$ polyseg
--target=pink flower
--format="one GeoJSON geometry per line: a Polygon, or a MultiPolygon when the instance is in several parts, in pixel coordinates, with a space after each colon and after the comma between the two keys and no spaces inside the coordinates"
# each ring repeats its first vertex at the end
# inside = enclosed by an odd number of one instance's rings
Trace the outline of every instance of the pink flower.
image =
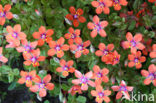
{"type": "Polygon", "coordinates": [[[4,48],[0,47],[0,61],[4,63],[5,63],[9,60],[5,57],[4,57],[2,53],[3,49],[4,48]]]}

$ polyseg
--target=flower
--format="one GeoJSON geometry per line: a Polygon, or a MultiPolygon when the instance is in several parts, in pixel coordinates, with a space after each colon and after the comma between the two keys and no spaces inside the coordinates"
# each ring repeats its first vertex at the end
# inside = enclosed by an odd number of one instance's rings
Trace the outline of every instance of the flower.
{"type": "Polygon", "coordinates": [[[146,77],[145,81],[144,79],[144,84],[147,85],[148,85],[152,82],[155,87],[156,87],[156,65],[152,64],[148,67],[148,71],[144,70],[141,71],[142,76],[146,77]]]}
{"type": "Polygon", "coordinates": [[[108,22],[106,21],[99,21],[99,18],[96,14],[93,18],[93,23],[91,22],[89,22],[87,26],[89,30],[90,29],[93,30],[90,34],[92,38],[95,38],[97,34],[97,33],[101,35],[99,36],[106,37],[107,34],[106,33],[103,29],[108,25],[108,22]]]}
{"type": "Polygon", "coordinates": [[[152,41],[152,39],[149,39],[146,41],[145,42],[143,38],[142,43],[144,43],[146,46],[146,48],[142,50],[142,53],[147,56],[149,51],[150,53],[152,49],[151,45],[152,41]]]}
{"type": "Polygon", "coordinates": [[[108,60],[108,56],[113,49],[114,49],[114,45],[112,44],[108,44],[107,47],[104,43],[100,43],[98,47],[100,49],[96,51],[95,54],[97,56],[101,56],[101,60],[104,62],[107,62],[108,60]]]}
{"type": "Polygon", "coordinates": [[[116,99],[120,99],[122,96],[123,95],[124,95],[126,99],[130,99],[130,95],[129,95],[128,91],[132,91],[133,89],[134,88],[130,86],[126,86],[126,84],[124,80],[122,80],[120,85],[118,86],[113,86],[111,87],[113,91],[118,91],[117,96],[116,94],[116,99]]]}
{"type": "Polygon", "coordinates": [[[137,51],[136,54],[129,54],[128,56],[128,60],[130,60],[130,62],[128,64],[129,68],[130,67],[136,66],[137,69],[139,69],[143,66],[142,65],[141,63],[146,61],[146,57],[142,56],[141,57],[141,52],[139,51],[137,51]]]}
{"type": "Polygon", "coordinates": [[[4,48],[0,47],[0,61],[4,63],[5,63],[9,60],[5,57],[4,57],[2,53],[3,49],[4,48]]]}
{"type": "Polygon", "coordinates": [[[71,51],[75,51],[75,58],[79,58],[83,52],[84,55],[86,55],[90,52],[88,51],[90,50],[86,49],[90,44],[91,42],[89,40],[84,42],[83,44],[82,39],[78,39],[75,41],[76,45],[74,44],[70,45],[70,47],[71,51]]]}
{"type": "Polygon", "coordinates": [[[5,5],[4,7],[4,9],[0,3],[0,25],[4,25],[4,24],[6,20],[6,18],[10,20],[11,19],[13,18],[13,14],[10,12],[11,6],[10,4],[5,5]]]}
{"type": "Polygon", "coordinates": [[[89,72],[85,74],[86,75],[81,74],[81,72],[77,70],[75,70],[75,76],[79,79],[72,80],[72,83],[76,85],[81,84],[81,90],[85,91],[88,90],[88,84],[93,87],[95,87],[95,83],[94,82],[89,79],[91,79],[93,75],[92,71],[89,72]]]}
{"type": "Polygon", "coordinates": [[[65,40],[62,36],[61,38],[60,38],[56,41],[50,41],[49,43],[49,47],[52,48],[48,50],[48,55],[50,56],[52,56],[56,54],[58,55],[56,56],[60,58],[64,56],[64,52],[62,51],[66,51],[69,50],[69,46],[66,44],[64,44],[65,40]]]}
{"type": "Polygon", "coordinates": [[[137,50],[140,49],[138,50],[142,50],[146,47],[140,42],[142,39],[142,34],[138,33],[133,37],[131,33],[129,31],[126,35],[126,37],[128,41],[124,41],[123,43],[123,47],[127,49],[127,48],[131,48],[131,53],[136,53],[137,50]]]}
{"type": "Polygon", "coordinates": [[[8,40],[5,40],[10,44],[7,44],[5,48],[12,48],[19,47],[20,46],[20,42],[18,40],[16,41],[12,39],[8,40]]]}
{"type": "Polygon", "coordinates": [[[67,32],[64,36],[67,40],[68,38],[68,43],[71,44],[73,44],[74,43],[76,39],[80,39],[79,34],[80,36],[80,30],[78,29],[74,30],[71,26],[68,31],[70,32],[68,34],[67,32]]]}
{"type": "Polygon", "coordinates": [[[55,30],[51,29],[45,30],[47,29],[43,26],[42,26],[39,28],[39,32],[35,32],[33,33],[33,37],[36,39],[38,39],[38,45],[40,46],[44,45],[45,41],[48,43],[51,41],[52,41],[52,37],[51,36],[53,35],[54,31],[55,30]]]}
{"type": "Polygon", "coordinates": [[[32,85],[32,80],[33,82],[36,77],[36,71],[34,70],[29,72],[21,71],[20,74],[21,77],[18,81],[19,84],[24,84],[25,83],[27,87],[31,87],[32,85]]]}
{"type": "Polygon", "coordinates": [[[101,85],[97,85],[99,86],[96,86],[96,92],[95,90],[91,90],[91,95],[96,97],[96,102],[98,103],[102,103],[104,100],[106,103],[110,102],[110,98],[108,97],[111,93],[111,91],[109,90],[104,90],[101,85]]]}
{"type": "Polygon", "coordinates": [[[26,61],[24,61],[24,64],[28,66],[32,64],[34,67],[39,66],[39,61],[44,61],[45,59],[45,57],[43,56],[39,56],[40,54],[40,50],[38,49],[36,50],[34,50],[30,53],[23,53],[23,56],[26,61]]]}
{"type": "Polygon", "coordinates": [[[94,73],[93,74],[93,78],[95,79],[95,83],[96,85],[100,85],[102,82],[102,81],[106,83],[110,80],[109,79],[106,75],[110,72],[109,71],[107,68],[103,68],[102,71],[98,65],[95,65],[93,68],[94,73]]]}
{"type": "Polygon", "coordinates": [[[46,75],[43,79],[42,81],[41,79],[38,75],[37,78],[39,78],[35,80],[35,84],[36,83],[34,86],[30,87],[30,91],[35,92],[39,92],[39,96],[41,97],[45,97],[46,95],[46,90],[53,90],[54,88],[54,84],[53,83],[49,83],[51,79],[51,75],[50,74],[46,75]]]}
{"type": "Polygon", "coordinates": [[[83,10],[81,8],[77,9],[77,10],[76,12],[75,7],[71,6],[69,9],[69,10],[71,14],[67,14],[66,17],[68,20],[73,21],[73,23],[74,27],[78,27],[79,26],[79,22],[82,23],[83,23],[87,20],[82,16],[80,15],[83,15],[83,10]]]}
{"type": "Polygon", "coordinates": [[[17,47],[16,50],[19,52],[29,53],[33,50],[34,50],[37,45],[38,42],[36,41],[32,42],[28,42],[25,38],[25,40],[21,40],[22,46],[17,47]]]}
{"type": "Polygon", "coordinates": [[[78,94],[82,94],[81,87],[82,86],[76,85],[72,86],[72,87],[68,92],[69,94],[70,92],[72,96],[75,95],[78,91],[78,94]]]}
{"type": "Polygon", "coordinates": [[[7,26],[6,28],[8,33],[6,36],[6,40],[9,42],[13,42],[16,46],[19,46],[20,44],[20,40],[25,40],[26,38],[26,34],[23,32],[21,32],[21,28],[20,24],[16,24],[13,29],[11,26],[7,26]],[[17,45],[17,44],[18,44],[19,45],[17,45]]]}
{"type": "Polygon", "coordinates": [[[120,56],[116,50],[115,51],[108,54],[107,58],[107,62],[104,63],[109,64],[110,64],[114,65],[118,63],[119,63],[120,59],[120,56]]]}
{"type": "Polygon", "coordinates": [[[156,6],[156,0],[148,0],[148,2],[155,3],[156,6]]]}
{"type": "Polygon", "coordinates": [[[102,14],[100,13],[104,12],[104,14],[109,14],[110,12],[109,6],[110,8],[112,5],[112,1],[110,0],[99,0],[97,1],[92,1],[92,3],[91,3],[93,7],[97,8],[96,9],[96,13],[98,14],[102,14]]]}
{"type": "Polygon", "coordinates": [[[121,5],[125,6],[129,3],[125,0],[112,0],[115,11],[116,9],[117,11],[121,9],[121,5]]]}
{"type": "Polygon", "coordinates": [[[153,44],[152,49],[152,51],[150,53],[150,57],[152,58],[156,58],[156,44],[153,44]]]}
{"type": "Polygon", "coordinates": [[[55,70],[58,72],[62,72],[62,75],[66,77],[67,76],[69,75],[69,72],[72,73],[75,71],[75,68],[72,67],[73,63],[74,63],[73,60],[71,60],[67,62],[63,59],[59,61],[61,62],[60,63],[61,67],[59,67],[55,70]]]}

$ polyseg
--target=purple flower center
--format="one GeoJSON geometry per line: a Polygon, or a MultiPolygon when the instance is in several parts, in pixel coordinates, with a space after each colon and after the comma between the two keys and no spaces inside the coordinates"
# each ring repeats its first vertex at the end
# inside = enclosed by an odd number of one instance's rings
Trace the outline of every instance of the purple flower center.
{"type": "Polygon", "coordinates": [[[136,43],[137,45],[136,41],[133,40],[130,42],[132,47],[136,47],[136,43]]]}
{"type": "Polygon", "coordinates": [[[44,34],[41,34],[41,38],[44,39],[46,39],[46,33],[42,33],[44,34]]]}
{"type": "Polygon", "coordinates": [[[60,45],[58,45],[55,47],[56,51],[60,51],[61,50],[60,45]]]}
{"type": "Polygon", "coordinates": [[[118,0],[113,0],[114,3],[117,4],[121,1],[118,0]]]}
{"type": "Polygon", "coordinates": [[[108,50],[106,49],[104,49],[103,52],[104,55],[107,55],[108,54],[108,50]]]}
{"type": "Polygon", "coordinates": [[[74,19],[78,19],[78,14],[76,14],[74,15],[73,16],[74,19]]]}
{"type": "Polygon", "coordinates": [[[95,29],[99,32],[102,28],[100,24],[99,23],[95,25],[95,29]]]}
{"type": "Polygon", "coordinates": [[[69,69],[69,67],[68,66],[64,66],[63,69],[64,71],[68,71],[69,69]]]}
{"type": "Polygon", "coordinates": [[[97,73],[97,77],[100,78],[102,77],[102,73],[98,72],[100,73],[97,73]]]}
{"type": "Polygon", "coordinates": [[[34,64],[37,60],[37,58],[36,57],[32,57],[31,60],[34,64]]]}
{"type": "Polygon", "coordinates": [[[6,13],[4,12],[0,12],[0,17],[5,17],[6,15],[6,13]]]}
{"type": "Polygon", "coordinates": [[[120,86],[120,91],[127,91],[127,90],[126,86],[120,86]]]}
{"type": "Polygon", "coordinates": [[[17,38],[18,37],[18,33],[17,32],[13,32],[12,35],[12,37],[17,38]]]}
{"type": "Polygon", "coordinates": [[[150,78],[152,80],[156,79],[156,73],[150,73],[147,78],[150,78]]]}
{"type": "Polygon", "coordinates": [[[32,48],[28,45],[24,47],[25,49],[25,51],[29,52],[31,49],[32,48]]]}
{"type": "Polygon", "coordinates": [[[32,77],[31,76],[27,76],[26,79],[28,81],[32,80],[32,77]]]}
{"type": "Polygon", "coordinates": [[[88,77],[87,79],[84,75],[81,79],[81,83],[84,84],[88,83],[88,77]]]}
{"type": "Polygon", "coordinates": [[[139,59],[137,58],[135,58],[134,61],[135,63],[139,63],[139,59]]]}
{"type": "Polygon", "coordinates": [[[74,39],[76,38],[76,34],[74,32],[72,35],[71,33],[71,38],[74,39]]]}
{"type": "Polygon", "coordinates": [[[104,93],[103,92],[99,92],[98,94],[100,98],[104,97],[104,93]]]}
{"type": "Polygon", "coordinates": [[[104,1],[100,2],[100,6],[106,7],[104,6],[106,6],[104,2],[102,2],[104,1]]]}
{"type": "Polygon", "coordinates": [[[78,51],[82,51],[83,49],[83,45],[78,45],[77,48],[78,51]]]}
{"type": "Polygon", "coordinates": [[[46,89],[45,85],[46,86],[47,85],[43,82],[42,82],[38,84],[39,88],[42,89],[46,89]]]}

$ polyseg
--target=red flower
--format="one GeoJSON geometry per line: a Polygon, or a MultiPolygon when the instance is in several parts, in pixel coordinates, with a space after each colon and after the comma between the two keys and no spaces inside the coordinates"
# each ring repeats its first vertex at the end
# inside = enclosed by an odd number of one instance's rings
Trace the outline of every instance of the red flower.
{"type": "Polygon", "coordinates": [[[24,64],[28,66],[32,64],[34,67],[39,66],[39,61],[44,61],[45,59],[45,57],[43,56],[39,56],[40,54],[40,50],[38,49],[36,50],[34,50],[30,53],[23,53],[23,56],[26,61],[24,61],[24,64]]]}
{"type": "Polygon", "coordinates": [[[156,65],[152,64],[151,64],[148,69],[148,71],[144,70],[141,71],[142,76],[146,77],[145,81],[144,79],[144,84],[147,85],[148,85],[152,82],[155,87],[156,87],[156,65]]]}
{"type": "Polygon", "coordinates": [[[141,56],[141,52],[139,51],[137,51],[136,54],[132,54],[128,55],[128,59],[131,61],[128,63],[129,68],[130,67],[136,66],[137,69],[139,69],[143,66],[142,65],[141,63],[146,61],[146,58],[143,56],[141,56]]]}
{"type": "Polygon", "coordinates": [[[78,39],[75,41],[76,45],[74,44],[70,45],[70,49],[75,52],[75,58],[79,58],[83,52],[84,55],[87,55],[89,52],[89,50],[85,48],[88,47],[90,45],[90,41],[89,40],[84,42],[83,44],[82,39],[78,39]]]}
{"type": "Polygon", "coordinates": [[[64,44],[65,40],[62,36],[61,38],[56,41],[50,41],[49,43],[49,47],[52,48],[48,50],[48,55],[50,56],[52,56],[56,54],[58,55],[56,56],[60,58],[64,56],[64,52],[62,51],[66,51],[69,50],[69,46],[66,44],[64,44]]]}
{"type": "Polygon", "coordinates": [[[71,44],[73,44],[74,43],[76,39],[80,39],[79,34],[80,36],[80,30],[78,29],[74,30],[71,26],[69,29],[69,33],[67,33],[63,36],[67,39],[68,39],[68,43],[71,44]]]}
{"type": "Polygon", "coordinates": [[[134,88],[130,86],[126,86],[125,80],[124,82],[122,79],[120,86],[112,86],[112,90],[114,91],[118,91],[117,96],[116,94],[116,99],[120,99],[122,96],[123,95],[124,95],[126,99],[130,99],[130,95],[129,95],[128,91],[132,91],[133,89],[134,88]]]}
{"type": "Polygon", "coordinates": [[[110,0],[99,0],[97,1],[92,1],[92,3],[91,3],[93,7],[96,7],[96,13],[98,14],[102,14],[100,13],[104,12],[104,14],[109,14],[110,12],[109,6],[110,8],[112,5],[112,1],[110,0]]]}
{"type": "Polygon", "coordinates": [[[34,50],[37,45],[37,41],[32,42],[28,42],[25,38],[25,40],[21,40],[22,46],[17,47],[16,50],[19,52],[29,53],[33,50],[34,50]]]}
{"type": "Polygon", "coordinates": [[[33,37],[36,39],[38,39],[38,45],[40,46],[44,45],[45,40],[48,44],[51,40],[52,42],[52,37],[51,36],[53,35],[54,31],[51,29],[45,30],[47,29],[43,26],[42,25],[39,29],[39,32],[35,32],[33,33],[33,37]]]}
{"type": "Polygon", "coordinates": [[[120,59],[120,56],[117,51],[115,51],[113,52],[108,54],[107,60],[106,64],[110,64],[114,65],[118,63],[119,63],[120,59]]]}
{"type": "Polygon", "coordinates": [[[156,6],[156,0],[148,0],[149,2],[154,3],[155,3],[156,6]]]}
{"type": "Polygon", "coordinates": [[[114,9],[118,11],[119,10],[121,9],[121,5],[125,6],[129,3],[125,0],[112,0],[113,2],[114,9]]]}
{"type": "Polygon", "coordinates": [[[108,44],[107,47],[104,43],[100,43],[98,47],[100,49],[98,50],[94,53],[98,56],[99,56],[103,57],[100,59],[104,62],[107,62],[108,60],[108,56],[113,49],[114,49],[114,45],[112,44],[108,44]]]}
{"type": "Polygon", "coordinates": [[[91,79],[93,75],[92,71],[89,72],[84,75],[80,74],[82,73],[76,70],[75,71],[75,76],[79,79],[72,80],[72,83],[76,85],[81,84],[81,90],[85,90],[84,91],[88,90],[88,84],[93,87],[95,87],[95,83],[94,82],[89,79],[91,79]]]}
{"type": "Polygon", "coordinates": [[[26,34],[23,32],[21,32],[21,28],[20,24],[16,24],[13,29],[11,26],[7,26],[6,28],[8,33],[6,36],[7,42],[10,42],[8,43],[12,42],[16,45],[15,46],[19,46],[20,44],[20,40],[25,40],[26,38],[26,34]],[[17,45],[17,44],[18,44],[19,45],[17,45]]]}
{"type": "Polygon", "coordinates": [[[74,69],[72,66],[74,62],[71,60],[67,62],[63,59],[59,61],[61,62],[60,63],[61,67],[59,67],[55,70],[58,72],[62,72],[62,75],[66,77],[67,76],[69,75],[69,72],[72,73],[75,71],[75,67],[74,69]]]}
{"type": "Polygon", "coordinates": [[[152,58],[156,58],[156,44],[153,44],[152,49],[152,51],[150,53],[150,57],[152,58]]]}
{"type": "Polygon", "coordinates": [[[78,91],[78,94],[82,94],[81,87],[82,86],[76,85],[72,86],[72,87],[68,92],[69,94],[70,92],[72,96],[75,95],[78,91]]]}
{"type": "Polygon", "coordinates": [[[4,57],[2,53],[3,49],[4,48],[0,47],[0,61],[4,63],[5,63],[9,60],[5,57],[4,57]]]}
{"type": "Polygon", "coordinates": [[[111,91],[109,90],[105,90],[101,87],[103,86],[98,85],[97,87],[96,85],[96,91],[94,90],[91,91],[91,95],[96,97],[96,102],[98,103],[102,103],[104,101],[107,103],[111,102],[110,101],[110,98],[107,96],[111,95],[111,91]]]}
{"type": "Polygon", "coordinates": [[[12,5],[8,4],[4,6],[4,9],[0,3],[0,25],[4,25],[4,24],[6,20],[5,21],[6,18],[10,20],[11,18],[12,20],[13,16],[11,12],[10,13],[11,6],[12,5]]]}
{"type": "Polygon", "coordinates": [[[152,39],[149,39],[145,42],[143,38],[142,43],[145,44],[146,48],[142,50],[142,53],[147,56],[149,51],[150,53],[152,49],[151,45],[152,41],[152,39]]]}
{"type": "Polygon", "coordinates": [[[131,53],[137,53],[135,52],[139,49],[142,50],[146,47],[140,42],[142,39],[142,34],[138,33],[140,34],[137,34],[133,37],[131,33],[129,31],[126,35],[126,37],[128,41],[124,41],[123,43],[123,47],[127,49],[127,48],[131,48],[131,53]]]}
{"type": "Polygon", "coordinates": [[[29,72],[21,71],[20,74],[21,77],[18,81],[19,84],[24,84],[25,82],[27,87],[31,87],[32,85],[32,80],[33,82],[36,77],[36,71],[34,70],[29,72]]]}
{"type": "Polygon", "coordinates": [[[102,82],[102,81],[106,83],[110,80],[109,79],[106,75],[110,72],[109,71],[107,68],[103,68],[102,71],[98,65],[95,65],[93,68],[94,73],[93,74],[93,78],[95,79],[95,83],[96,85],[100,85],[102,82]]]}
{"type": "Polygon", "coordinates": [[[96,37],[97,33],[101,35],[99,36],[106,37],[107,34],[106,33],[103,29],[108,25],[108,22],[106,21],[101,21],[100,23],[99,17],[97,15],[93,17],[93,23],[89,22],[87,26],[89,28],[87,29],[92,29],[93,30],[90,35],[91,35],[92,38],[96,37]]]}
{"type": "Polygon", "coordinates": [[[54,88],[54,84],[53,83],[49,83],[51,79],[51,75],[47,74],[49,75],[46,75],[43,79],[42,81],[41,79],[38,75],[37,78],[35,81],[36,84],[34,86],[30,87],[30,91],[35,92],[39,92],[39,96],[41,97],[45,97],[46,95],[46,90],[53,90],[54,88]]]}
{"type": "Polygon", "coordinates": [[[79,26],[79,22],[82,23],[83,23],[87,20],[82,16],[80,15],[83,15],[83,10],[79,8],[78,10],[77,8],[77,12],[73,6],[72,5],[69,9],[69,10],[71,14],[67,14],[66,17],[67,19],[73,21],[73,23],[74,27],[78,27],[79,26]]]}

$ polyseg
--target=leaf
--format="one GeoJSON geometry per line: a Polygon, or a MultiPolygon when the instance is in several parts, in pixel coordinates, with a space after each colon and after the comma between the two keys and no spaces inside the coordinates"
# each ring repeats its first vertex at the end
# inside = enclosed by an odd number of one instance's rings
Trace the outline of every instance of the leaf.
{"type": "Polygon", "coordinates": [[[62,89],[66,91],[70,89],[70,87],[68,85],[64,84],[62,84],[62,89]]]}
{"type": "Polygon", "coordinates": [[[86,103],[86,97],[82,96],[78,96],[78,98],[76,99],[78,102],[79,103],[86,103]]]}
{"type": "Polygon", "coordinates": [[[43,102],[45,103],[51,103],[47,100],[45,101],[43,102]]]}
{"type": "Polygon", "coordinates": [[[13,90],[16,86],[16,82],[15,82],[11,83],[11,84],[8,88],[9,91],[13,90]]]}
{"type": "Polygon", "coordinates": [[[12,73],[8,75],[8,80],[10,84],[14,79],[14,75],[12,73]]]}
{"type": "Polygon", "coordinates": [[[19,71],[16,67],[16,69],[13,69],[14,76],[15,74],[16,76],[19,75],[19,71]]]}
{"type": "Polygon", "coordinates": [[[12,69],[8,66],[4,65],[0,67],[0,71],[2,71],[2,74],[9,74],[9,73],[11,70],[12,69]]]}
{"type": "Polygon", "coordinates": [[[135,27],[136,23],[137,22],[133,20],[130,24],[130,27],[129,25],[128,30],[133,30],[135,27]]]}

